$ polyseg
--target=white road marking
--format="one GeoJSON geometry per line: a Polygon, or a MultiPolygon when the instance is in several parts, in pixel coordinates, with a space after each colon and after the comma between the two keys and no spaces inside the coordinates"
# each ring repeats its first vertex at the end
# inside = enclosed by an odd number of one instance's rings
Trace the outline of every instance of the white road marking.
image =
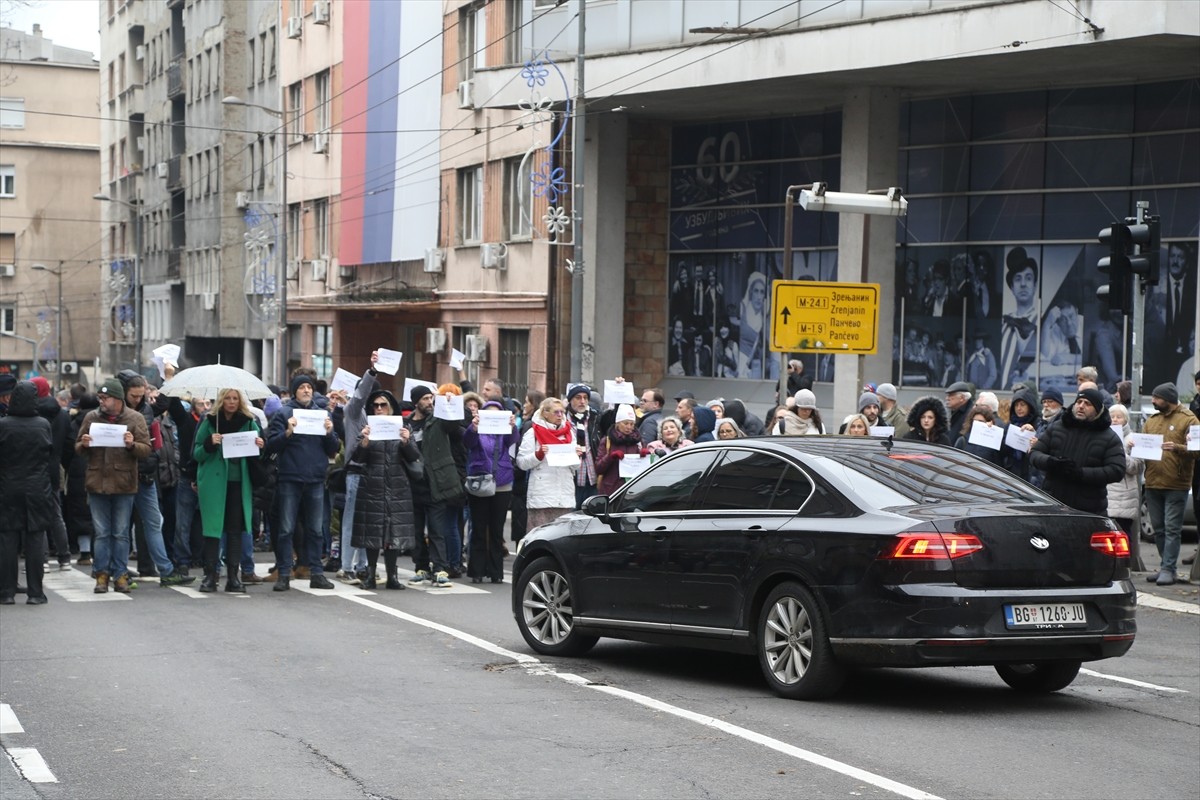
{"type": "Polygon", "coordinates": [[[44,588],[54,592],[59,597],[68,602],[99,602],[122,601],[131,600],[130,596],[119,592],[115,592],[112,588],[114,582],[110,580],[110,588],[107,593],[99,594],[94,593],[95,580],[86,573],[72,569],[72,570],[47,573],[43,579],[44,588]]]}
{"type": "Polygon", "coordinates": [[[9,704],[0,704],[0,735],[19,733],[23,733],[24,730],[14,712],[9,704]]]}
{"type": "Polygon", "coordinates": [[[673,715],[726,733],[769,748],[781,753],[914,800],[941,800],[937,796],[847,764],[730,723],[697,713],[630,691],[592,683],[588,679],[572,674],[557,672],[553,666],[544,663],[535,657],[509,650],[465,632],[409,614],[362,597],[344,595],[348,600],[408,622],[452,636],[462,641],[521,664],[529,673],[556,677],[574,685],[631,701],[652,709],[673,715]]]}
{"type": "Polygon", "coordinates": [[[1101,673],[1085,668],[1081,668],[1080,673],[1089,676],[1104,679],[1136,686],[1140,688],[1145,688],[1159,691],[1175,693],[1190,693],[1186,690],[1163,686],[1128,678],[1101,673]]]}
{"type": "Polygon", "coordinates": [[[4,752],[14,767],[23,778],[31,783],[57,783],[58,781],[36,748],[5,748],[4,752]]]}
{"type": "Polygon", "coordinates": [[[1164,610],[1196,615],[1200,614],[1200,605],[1192,604],[1160,597],[1146,593],[1139,592],[1137,598],[1137,605],[1164,610]]]}

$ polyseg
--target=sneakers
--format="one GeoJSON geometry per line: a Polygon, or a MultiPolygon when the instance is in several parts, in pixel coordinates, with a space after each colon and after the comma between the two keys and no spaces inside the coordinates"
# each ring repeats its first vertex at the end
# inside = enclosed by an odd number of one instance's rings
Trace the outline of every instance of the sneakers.
{"type": "Polygon", "coordinates": [[[131,592],[131,583],[129,577],[125,575],[122,575],[117,578],[113,587],[114,591],[121,593],[128,594],[131,592]]]}
{"type": "Polygon", "coordinates": [[[335,577],[340,581],[352,586],[358,586],[362,585],[362,580],[352,571],[348,571],[339,569],[336,573],[335,577]]]}
{"type": "Polygon", "coordinates": [[[330,590],[335,588],[334,584],[326,578],[323,572],[310,576],[309,588],[318,589],[330,590]]]}
{"type": "Polygon", "coordinates": [[[452,584],[448,573],[444,571],[440,571],[436,573],[432,582],[433,587],[440,588],[449,588],[454,584],[452,584]]]}
{"type": "Polygon", "coordinates": [[[60,571],[69,571],[72,567],[72,566],[69,560],[64,562],[59,562],[58,566],[60,571]]]}
{"type": "Polygon", "coordinates": [[[90,552],[86,553],[80,553],[80,555],[76,562],[77,566],[89,566],[93,564],[93,560],[90,552]]]}
{"type": "Polygon", "coordinates": [[[160,585],[166,587],[180,585],[187,585],[195,582],[195,577],[183,574],[178,571],[174,571],[170,574],[160,578],[160,585]]]}
{"type": "Polygon", "coordinates": [[[96,574],[96,583],[93,591],[97,594],[107,593],[109,589],[109,577],[108,573],[103,572],[96,574]]]}
{"type": "Polygon", "coordinates": [[[424,570],[418,570],[414,576],[409,579],[408,583],[416,585],[430,580],[430,576],[428,572],[424,570]]]}

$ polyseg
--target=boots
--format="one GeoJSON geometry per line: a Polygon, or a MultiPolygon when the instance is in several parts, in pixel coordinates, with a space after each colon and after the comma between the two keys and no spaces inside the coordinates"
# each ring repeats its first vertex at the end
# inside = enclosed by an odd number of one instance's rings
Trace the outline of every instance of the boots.
{"type": "Polygon", "coordinates": [[[109,581],[110,577],[108,573],[104,572],[99,572],[96,577],[96,583],[93,591],[98,594],[107,593],[109,589],[109,581]]]}
{"type": "Polygon", "coordinates": [[[398,579],[397,555],[397,551],[386,551],[385,556],[387,577],[386,588],[390,590],[403,590],[407,587],[398,579]]]}
{"type": "Polygon", "coordinates": [[[225,592],[230,593],[246,593],[246,588],[239,576],[237,568],[228,572],[228,578],[225,587],[225,592]]]}
{"type": "Polygon", "coordinates": [[[218,576],[217,569],[210,567],[206,567],[204,577],[198,589],[201,593],[211,593],[217,591],[218,576]]]}
{"type": "Polygon", "coordinates": [[[366,578],[363,582],[363,588],[373,590],[377,588],[377,574],[378,550],[369,547],[367,551],[368,557],[368,566],[366,578]]]}

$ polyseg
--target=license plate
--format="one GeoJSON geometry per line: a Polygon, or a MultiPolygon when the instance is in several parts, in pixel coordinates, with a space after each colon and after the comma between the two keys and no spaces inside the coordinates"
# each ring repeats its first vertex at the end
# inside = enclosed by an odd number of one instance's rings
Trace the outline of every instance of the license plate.
{"type": "Polygon", "coordinates": [[[1007,629],[1081,628],[1087,625],[1085,609],[1083,603],[1050,603],[1048,604],[1009,604],[1004,606],[1007,629]]]}

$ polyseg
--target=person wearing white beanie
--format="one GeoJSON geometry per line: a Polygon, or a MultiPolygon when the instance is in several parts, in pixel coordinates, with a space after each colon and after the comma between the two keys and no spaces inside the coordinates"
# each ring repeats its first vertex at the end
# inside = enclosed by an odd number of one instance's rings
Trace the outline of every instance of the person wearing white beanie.
{"type": "Polygon", "coordinates": [[[819,435],[825,432],[817,405],[815,395],[810,389],[799,389],[794,396],[795,404],[793,408],[781,407],[776,414],[776,421],[771,430],[771,435],[819,435]]]}
{"type": "Polygon", "coordinates": [[[629,404],[620,404],[616,410],[614,424],[599,444],[596,463],[597,477],[597,490],[599,494],[610,494],[622,485],[623,481],[620,475],[620,463],[627,456],[636,457],[649,455],[650,450],[643,446],[636,424],[636,414],[629,404]]]}

